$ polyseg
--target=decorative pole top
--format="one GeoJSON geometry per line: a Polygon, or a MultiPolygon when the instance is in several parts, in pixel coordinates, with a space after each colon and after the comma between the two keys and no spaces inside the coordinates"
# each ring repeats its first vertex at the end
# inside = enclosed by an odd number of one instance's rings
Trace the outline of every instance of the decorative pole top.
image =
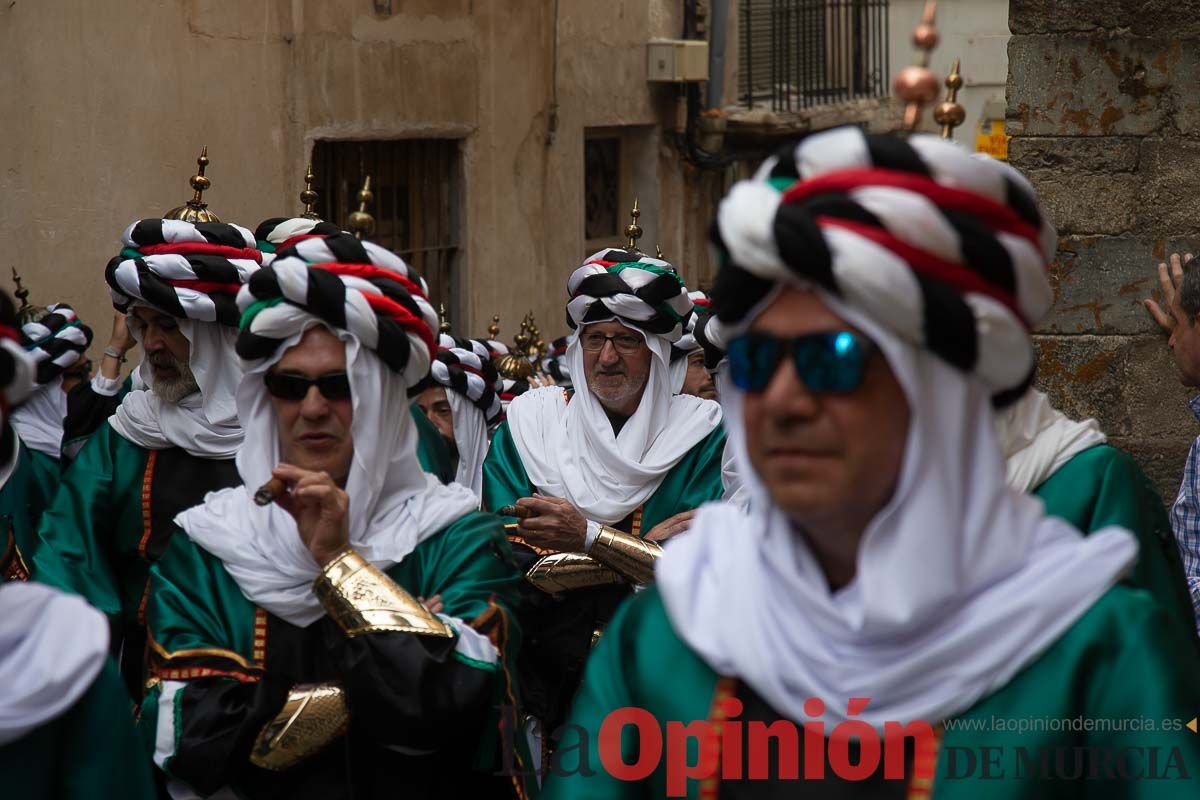
{"type": "Polygon", "coordinates": [[[943,127],[941,133],[942,138],[952,140],[954,129],[963,123],[966,115],[966,111],[963,105],[957,102],[957,95],[964,83],[963,77],[960,73],[960,59],[955,59],[950,73],[945,80],[947,91],[946,100],[935,107],[934,112],[934,120],[943,127]]]}
{"type": "Polygon", "coordinates": [[[12,267],[12,274],[15,287],[14,294],[20,303],[16,313],[18,327],[37,320],[46,313],[47,309],[29,303],[29,291],[23,287],[21,278],[15,267],[12,267]]]}
{"type": "Polygon", "coordinates": [[[638,223],[638,219],[641,215],[638,198],[635,196],[632,208],[630,212],[631,222],[624,230],[624,234],[627,239],[627,249],[640,253],[636,244],[643,234],[643,230],[638,223]]]}
{"type": "Polygon", "coordinates": [[[316,221],[321,221],[319,216],[315,211],[315,205],[318,199],[318,194],[312,187],[316,177],[313,173],[311,163],[306,167],[306,173],[304,177],[305,188],[300,195],[300,201],[304,206],[304,210],[299,217],[316,221]]]}
{"type": "Polygon", "coordinates": [[[220,222],[219,218],[208,210],[207,204],[202,198],[203,192],[211,188],[211,180],[205,176],[205,170],[210,162],[207,153],[207,147],[203,145],[200,154],[197,159],[198,171],[189,181],[194,193],[193,197],[184,205],[168,211],[163,218],[197,223],[208,222],[220,222]]]}
{"type": "Polygon", "coordinates": [[[357,210],[349,214],[348,223],[356,238],[361,240],[373,232],[376,220],[367,212],[367,207],[373,200],[373,194],[370,190],[370,176],[366,176],[362,189],[358,192],[357,197],[359,205],[357,210]]]}
{"type": "Polygon", "coordinates": [[[498,341],[500,330],[499,323],[500,319],[499,315],[493,315],[491,324],[488,328],[489,339],[493,341],[498,341]]]}
{"type": "Polygon", "coordinates": [[[904,122],[904,129],[911,132],[917,129],[924,106],[936,99],[939,90],[937,77],[929,67],[930,55],[938,43],[939,35],[935,26],[936,0],[927,0],[921,22],[914,30],[912,40],[915,47],[921,51],[916,65],[906,67],[897,74],[893,86],[895,94],[906,103],[904,122]]]}
{"type": "Polygon", "coordinates": [[[439,303],[439,333],[450,335],[451,331],[451,326],[446,317],[446,311],[444,303],[439,303]]]}

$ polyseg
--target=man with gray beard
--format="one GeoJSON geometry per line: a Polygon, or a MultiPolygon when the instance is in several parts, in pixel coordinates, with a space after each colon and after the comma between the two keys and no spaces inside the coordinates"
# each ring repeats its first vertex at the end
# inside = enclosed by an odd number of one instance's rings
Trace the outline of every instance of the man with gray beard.
{"type": "Polygon", "coordinates": [[[239,317],[235,301],[237,291],[262,264],[263,257],[250,230],[230,224],[149,218],[132,224],[124,231],[122,252],[108,263],[105,274],[116,310],[126,313],[129,330],[144,351],[140,376],[147,389],[128,392],[106,424],[95,432],[63,476],[60,487],[42,517],[32,565],[33,579],[82,596],[107,615],[113,630],[112,645],[132,697],[140,698],[144,681],[145,646],[144,613],[150,565],[165,551],[177,513],[201,502],[206,494],[239,483],[234,457],[244,440],[233,393],[241,376],[234,348],[239,317]]]}

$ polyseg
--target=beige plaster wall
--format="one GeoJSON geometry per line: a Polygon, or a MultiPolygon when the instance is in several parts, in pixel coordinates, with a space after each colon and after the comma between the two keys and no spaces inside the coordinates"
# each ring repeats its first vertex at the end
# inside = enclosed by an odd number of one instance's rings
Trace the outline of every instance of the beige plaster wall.
{"type": "MultiPolygon", "coordinates": [[[[20,0],[0,6],[0,161],[0,230],[11,265],[19,268],[36,302],[71,301],[105,341],[111,311],[101,273],[125,224],[183,203],[199,144],[209,147],[210,207],[224,219],[253,228],[262,218],[297,211],[300,176],[314,141],[321,138],[453,137],[461,141],[464,183],[461,298],[455,329],[481,336],[492,314],[501,313],[507,339],[526,310],[535,310],[547,336],[562,333],[566,278],[583,256],[583,136],[588,126],[651,126],[638,176],[647,246],[657,242],[688,271],[690,261],[703,258],[701,222],[684,223],[687,178],[668,136],[680,115],[677,88],[646,84],[644,42],[653,36],[679,36],[681,4],[672,0],[559,0],[556,26],[555,0],[391,0],[392,13],[377,13],[373,0],[20,0]],[[557,132],[551,143],[546,133],[554,94],[554,39],[557,26],[557,132]]],[[[12,288],[3,262],[0,285],[12,288]]]]}

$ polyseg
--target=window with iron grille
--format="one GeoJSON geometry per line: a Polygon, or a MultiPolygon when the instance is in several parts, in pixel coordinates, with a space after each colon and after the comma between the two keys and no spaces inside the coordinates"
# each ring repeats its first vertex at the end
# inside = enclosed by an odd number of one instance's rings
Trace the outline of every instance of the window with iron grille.
{"type": "Polygon", "coordinates": [[[853,99],[888,95],[888,0],[741,0],[739,12],[739,102],[746,107],[768,107],[774,111],[791,111],[853,99]]]}
{"type": "Polygon", "coordinates": [[[433,305],[445,304],[450,320],[458,318],[457,270],[460,251],[459,226],[461,203],[461,163],[459,141],[450,139],[403,139],[356,141],[317,140],[314,144],[312,162],[316,179],[314,187],[319,193],[317,210],[323,219],[347,228],[347,218],[358,206],[356,198],[366,176],[370,176],[374,200],[367,210],[375,218],[375,229],[368,239],[397,253],[427,281],[433,305]]]}

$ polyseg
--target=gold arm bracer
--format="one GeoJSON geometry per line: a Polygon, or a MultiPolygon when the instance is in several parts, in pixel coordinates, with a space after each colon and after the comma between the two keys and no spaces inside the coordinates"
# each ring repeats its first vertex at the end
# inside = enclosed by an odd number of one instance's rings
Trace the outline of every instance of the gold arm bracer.
{"type": "Polygon", "coordinates": [[[621,576],[589,556],[579,553],[568,553],[564,552],[545,556],[536,561],[526,573],[526,579],[540,590],[552,594],[597,586],[614,584],[622,582],[621,576]]]}
{"type": "Polygon", "coordinates": [[[607,526],[602,526],[588,553],[597,561],[614,570],[633,582],[643,586],[653,580],[655,562],[662,554],[662,549],[658,544],[616,530],[607,526]]]}
{"type": "Polygon", "coordinates": [[[298,685],[292,688],[281,711],[260,731],[251,751],[250,762],[256,766],[275,771],[285,770],[317,753],[335,739],[344,734],[348,727],[349,715],[342,689],[334,683],[298,685]]]}
{"type": "Polygon", "coordinates": [[[352,549],[348,549],[328,563],[314,583],[314,592],[329,615],[350,637],[369,632],[396,631],[450,638],[454,632],[438,618],[385,574],[352,549]]]}

